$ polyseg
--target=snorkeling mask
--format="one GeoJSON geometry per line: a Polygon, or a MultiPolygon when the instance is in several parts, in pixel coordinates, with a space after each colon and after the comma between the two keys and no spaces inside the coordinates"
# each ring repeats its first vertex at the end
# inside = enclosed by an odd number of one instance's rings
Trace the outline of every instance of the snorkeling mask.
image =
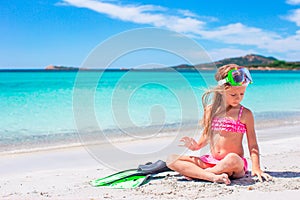
{"type": "Polygon", "coordinates": [[[226,83],[228,83],[232,86],[246,86],[249,84],[253,83],[253,81],[249,71],[247,68],[241,67],[243,68],[237,68],[231,69],[228,73],[227,77],[226,78],[219,81],[218,80],[218,85],[222,85],[226,83]]]}

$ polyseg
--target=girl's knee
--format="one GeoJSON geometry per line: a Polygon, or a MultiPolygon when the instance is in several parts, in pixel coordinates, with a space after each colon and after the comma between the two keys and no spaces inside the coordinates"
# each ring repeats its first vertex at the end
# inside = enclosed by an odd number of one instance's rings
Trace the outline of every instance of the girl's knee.
{"type": "Polygon", "coordinates": [[[229,153],[229,155],[228,153],[224,159],[226,159],[227,162],[230,163],[231,166],[243,167],[243,163],[244,164],[242,159],[238,154],[234,153],[229,153]]]}
{"type": "Polygon", "coordinates": [[[175,154],[171,154],[173,155],[168,156],[166,160],[166,164],[168,168],[169,167],[171,169],[175,168],[174,167],[174,166],[178,160],[180,156],[175,154]]]}

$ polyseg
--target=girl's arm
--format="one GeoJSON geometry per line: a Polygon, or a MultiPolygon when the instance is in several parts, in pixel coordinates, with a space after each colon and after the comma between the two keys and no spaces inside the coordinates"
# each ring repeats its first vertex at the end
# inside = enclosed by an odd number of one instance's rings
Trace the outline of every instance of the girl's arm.
{"type": "MultiPolygon", "coordinates": [[[[207,134],[203,134],[205,133],[203,132],[198,142],[192,138],[188,137],[187,136],[182,138],[180,141],[184,143],[182,146],[184,146],[188,148],[193,151],[194,151],[198,150],[202,148],[208,144],[208,139],[207,134]]],[[[203,115],[204,126],[206,126],[208,121],[209,114],[211,111],[211,106],[209,106],[204,109],[204,117],[203,115]]]]}
{"type": "Polygon", "coordinates": [[[257,140],[254,125],[254,119],[253,115],[251,111],[247,109],[245,109],[245,120],[247,128],[247,135],[248,147],[252,163],[252,176],[257,176],[260,181],[262,181],[262,177],[266,180],[271,180],[272,178],[271,176],[261,170],[260,164],[259,149],[257,142],[257,140]]]}

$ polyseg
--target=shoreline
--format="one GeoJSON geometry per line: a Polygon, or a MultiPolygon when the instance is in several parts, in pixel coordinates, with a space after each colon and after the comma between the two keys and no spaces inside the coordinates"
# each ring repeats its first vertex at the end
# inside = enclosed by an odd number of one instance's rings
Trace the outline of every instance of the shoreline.
{"type": "MultiPolygon", "coordinates": [[[[0,156],[16,154],[24,154],[28,153],[41,152],[55,150],[83,147],[87,145],[101,145],[107,143],[107,141],[97,142],[96,143],[95,138],[91,138],[89,143],[86,143],[86,141],[82,141],[78,136],[72,138],[72,140],[65,140],[64,142],[58,141],[53,142],[49,141],[43,143],[35,144],[37,145],[31,144],[21,144],[22,148],[14,149],[15,145],[12,145],[8,150],[4,150],[0,151],[0,156]]],[[[300,124],[287,124],[283,123],[276,126],[269,126],[256,128],[256,130],[258,141],[272,140],[277,139],[288,137],[298,136],[297,132],[292,130],[300,130],[300,124]]],[[[180,134],[173,131],[166,132],[160,133],[155,136],[160,139],[171,139],[175,137],[180,134]]],[[[119,143],[134,142],[135,140],[134,138],[121,136],[120,138],[113,136],[111,142],[114,143],[119,143]]],[[[200,133],[195,135],[194,131],[188,128],[183,130],[187,135],[194,135],[196,137],[200,137],[200,133]]],[[[140,139],[145,141],[152,140],[150,138],[140,139]]]]}

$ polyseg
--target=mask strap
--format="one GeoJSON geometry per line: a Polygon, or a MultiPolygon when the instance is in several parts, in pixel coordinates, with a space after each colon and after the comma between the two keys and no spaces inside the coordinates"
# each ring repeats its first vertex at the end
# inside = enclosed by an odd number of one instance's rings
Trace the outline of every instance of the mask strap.
{"type": "Polygon", "coordinates": [[[226,77],[225,79],[219,80],[218,83],[219,87],[220,86],[226,83],[227,83],[226,77]]]}

